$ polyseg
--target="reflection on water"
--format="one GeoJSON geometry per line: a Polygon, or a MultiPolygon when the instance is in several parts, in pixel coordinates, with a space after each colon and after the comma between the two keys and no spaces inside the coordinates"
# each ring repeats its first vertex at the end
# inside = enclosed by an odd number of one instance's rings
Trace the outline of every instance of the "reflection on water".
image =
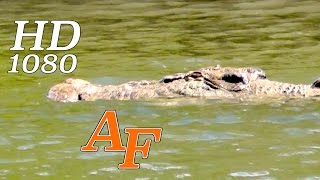
{"type": "Polygon", "coordinates": [[[230,176],[237,177],[252,177],[265,176],[271,174],[267,171],[261,171],[259,172],[238,172],[230,173],[230,176]]]}
{"type": "MultiPolygon", "coordinates": [[[[139,101],[103,101],[66,104],[52,102],[46,99],[48,88],[68,77],[77,77],[104,84],[117,84],[131,80],[148,79],[159,79],[164,75],[217,64],[224,66],[256,66],[265,69],[269,78],[294,83],[310,83],[319,76],[319,52],[320,5],[319,1],[286,1],[282,0],[252,1],[124,1],[83,1],[66,0],[62,1],[0,1],[0,57],[1,63],[0,104],[0,178],[15,179],[23,177],[29,179],[48,177],[56,179],[68,178],[139,179],[151,179],[155,177],[171,179],[201,179],[211,177],[215,179],[249,178],[270,179],[320,179],[319,169],[320,163],[320,124],[319,103],[315,101],[278,101],[262,102],[248,101],[244,102],[207,100],[195,98],[171,99],[161,99],[147,102],[139,101]],[[78,45],[67,53],[76,54],[79,62],[77,71],[70,75],[45,75],[38,73],[32,75],[16,74],[5,74],[10,68],[10,57],[16,54],[7,50],[13,45],[16,29],[15,20],[75,20],[81,24],[81,39],[78,45]],[[126,126],[139,127],[163,127],[163,141],[152,146],[149,159],[142,159],[138,155],[137,160],[141,165],[141,169],[136,171],[122,171],[115,168],[123,159],[123,154],[99,151],[95,153],[80,153],[80,146],[85,144],[105,109],[117,110],[121,130],[126,126]]],[[[45,32],[43,47],[49,46],[51,26],[45,32]]],[[[69,31],[61,34],[62,43],[67,41],[69,31]]],[[[30,46],[33,42],[26,37],[24,46],[30,46]]],[[[56,52],[36,52],[41,56],[56,52]]],[[[66,52],[57,52],[60,56],[66,52]]],[[[32,53],[27,51],[20,54],[32,53]]],[[[104,146],[104,142],[97,145],[104,146]]]]}

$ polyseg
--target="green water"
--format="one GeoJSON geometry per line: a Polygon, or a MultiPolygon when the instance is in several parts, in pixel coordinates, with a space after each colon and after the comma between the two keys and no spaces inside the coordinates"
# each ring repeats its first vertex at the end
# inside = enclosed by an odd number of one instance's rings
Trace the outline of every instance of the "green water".
{"type": "MultiPolygon", "coordinates": [[[[79,179],[83,178],[100,179],[255,179],[320,179],[320,107],[319,102],[307,100],[297,101],[255,102],[228,102],[199,99],[150,101],[102,101],[65,104],[51,101],[46,98],[46,94],[51,86],[69,77],[74,77],[105,84],[110,83],[116,84],[131,80],[150,79],[159,79],[164,75],[219,64],[223,66],[256,66],[264,69],[270,79],[295,83],[310,83],[320,75],[320,1],[212,1],[87,1],[83,0],[39,1],[14,1],[0,1],[0,113],[0,179],[79,179]],[[70,51],[57,53],[60,57],[67,52],[78,56],[78,68],[74,73],[67,75],[59,73],[45,75],[40,72],[30,75],[5,73],[12,68],[10,57],[17,53],[22,56],[33,52],[15,52],[7,50],[14,45],[16,29],[15,20],[75,20],[81,25],[81,38],[79,44],[70,51]],[[121,128],[130,126],[141,127],[163,127],[162,142],[152,144],[149,158],[142,160],[140,156],[136,158],[142,169],[126,171],[117,169],[117,164],[123,161],[123,153],[108,153],[101,151],[94,153],[80,153],[80,146],[85,144],[105,109],[117,111],[121,128]]],[[[47,26],[43,46],[47,48],[50,42],[51,26],[47,26]]],[[[61,35],[61,42],[68,42],[71,30],[65,29],[61,35]]],[[[33,43],[32,38],[25,38],[23,45],[29,47],[33,43]]],[[[41,56],[56,52],[35,52],[41,56]]],[[[35,26],[28,26],[27,30],[33,31],[35,26]]],[[[102,147],[104,143],[96,143],[102,147]]]]}

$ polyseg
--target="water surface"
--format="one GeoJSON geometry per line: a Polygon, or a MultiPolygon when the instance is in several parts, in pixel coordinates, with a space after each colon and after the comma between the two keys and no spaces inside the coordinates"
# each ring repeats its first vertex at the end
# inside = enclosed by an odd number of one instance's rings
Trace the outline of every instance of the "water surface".
{"type": "MultiPolygon", "coordinates": [[[[69,77],[81,78],[100,83],[122,83],[130,80],[151,79],[159,79],[164,75],[217,64],[224,66],[254,66],[263,68],[270,79],[295,83],[310,83],[319,76],[320,38],[320,3],[316,1],[212,1],[84,1],[6,1],[0,1],[0,80],[0,179],[33,179],[47,177],[51,179],[71,178],[124,179],[236,179],[315,179],[320,178],[320,125],[319,102],[306,100],[298,101],[254,102],[230,102],[207,100],[194,98],[187,100],[176,99],[146,102],[142,101],[103,101],[66,104],[46,100],[46,94],[51,86],[69,77]],[[16,29],[15,20],[75,20],[81,25],[81,40],[75,48],[67,52],[58,52],[59,57],[68,52],[76,54],[79,62],[77,70],[68,76],[60,73],[45,75],[38,72],[32,75],[6,73],[11,67],[9,58],[16,53],[23,55],[34,52],[14,52],[7,50],[13,46],[16,29]],[[152,145],[150,156],[147,160],[136,159],[141,163],[141,170],[125,171],[115,168],[123,159],[123,154],[99,152],[95,153],[80,153],[80,146],[85,144],[105,109],[111,110],[116,109],[121,127],[163,127],[162,142],[152,145]]],[[[47,47],[50,43],[51,27],[46,28],[43,46],[47,47]]],[[[60,39],[62,43],[67,43],[71,30],[66,28],[60,39]]],[[[32,43],[32,38],[25,38],[24,45],[29,47],[32,43]]],[[[55,51],[35,52],[41,56],[55,51]]],[[[28,26],[28,31],[33,31],[35,26],[28,26]]],[[[104,143],[96,143],[102,147],[104,143]]]]}

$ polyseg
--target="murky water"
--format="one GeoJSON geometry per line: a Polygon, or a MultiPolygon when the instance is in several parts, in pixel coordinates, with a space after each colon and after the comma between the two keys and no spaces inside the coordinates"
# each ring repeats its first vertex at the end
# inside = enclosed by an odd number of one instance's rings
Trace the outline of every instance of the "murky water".
{"type": "MultiPolygon", "coordinates": [[[[306,100],[298,101],[256,102],[228,102],[199,99],[184,100],[138,101],[103,101],[66,104],[49,101],[46,96],[49,87],[69,77],[75,77],[101,83],[119,83],[131,80],[150,79],[159,79],[164,75],[217,64],[224,66],[256,66],[265,69],[270,79],[295,83],[310,83],[319,76],[320,38],[320,1],[281,1],[275,0],[261,1],[114,1],[35,1],[0,1],[0,69],[1,75],[0,114],[0,179],[33,179],[47,177],[51,179],[71,178],[124,179],[235,179],[239,178],[268,179],[320,179],[320,123],[319,102],[306,100]],[[13,46],[16,30],[15,20],[76,20],[81,26],[81,39],[78,45],[68,53],[76,54],[79,60],[77,69],[71,76],[58,73],[48,75],[38,73],[31,75],[6,73],[11,67],[10,57],[17,53],[7,50],[13,46]],[[123,159],[123,154],[99,152],[95,153],[83,153],[79,150],[87,141],[105,109],[116,109],[121,127],[135,126],[140,127],[163,127],[162,142],[152,145],[149,159],[141,160],[140,155],[136,160],[141,163],[141,170],[122,171],[115,168],[123,159]]],[[[49,27],[45,33],[44,48],[49,45],[51,31],[49,27]]],[[[68,42],[68,34],[66,33],[60,38],[62,42],[68,42]]],[[[24,45],[29,47],[33,40],[26,38],[24,45]]],[[[52,52],[36,52],[41,56],[52,52]]],[[[29,26],[29,31],[34,30],[34,26],[29,26]]],[[[31,53],[25,50],[21,55],[31,53]]],[[[58,52],[59,57],[66,52],[58,52]]]]}

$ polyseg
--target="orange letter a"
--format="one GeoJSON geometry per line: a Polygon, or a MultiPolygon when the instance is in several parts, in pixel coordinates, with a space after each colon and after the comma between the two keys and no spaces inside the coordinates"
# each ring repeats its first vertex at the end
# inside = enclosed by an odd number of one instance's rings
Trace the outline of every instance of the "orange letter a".
{"type": "Polygon", "coordinates": [[[85,146],[81,146],[80,151],[97,151],[98,147],[93,144],[97,141],[110,141],[112,146],[108,147],[105,146],[105,151],[124,151],[127,149],[122,145],[117,119],[116,112],[114,111],[105,111],[105,112],[95,129],[90,138],[85,146]],[[108,125],[109,135],[101,135],[100,133],[102,130],[106,122],[107,122],[108,125]]]}

